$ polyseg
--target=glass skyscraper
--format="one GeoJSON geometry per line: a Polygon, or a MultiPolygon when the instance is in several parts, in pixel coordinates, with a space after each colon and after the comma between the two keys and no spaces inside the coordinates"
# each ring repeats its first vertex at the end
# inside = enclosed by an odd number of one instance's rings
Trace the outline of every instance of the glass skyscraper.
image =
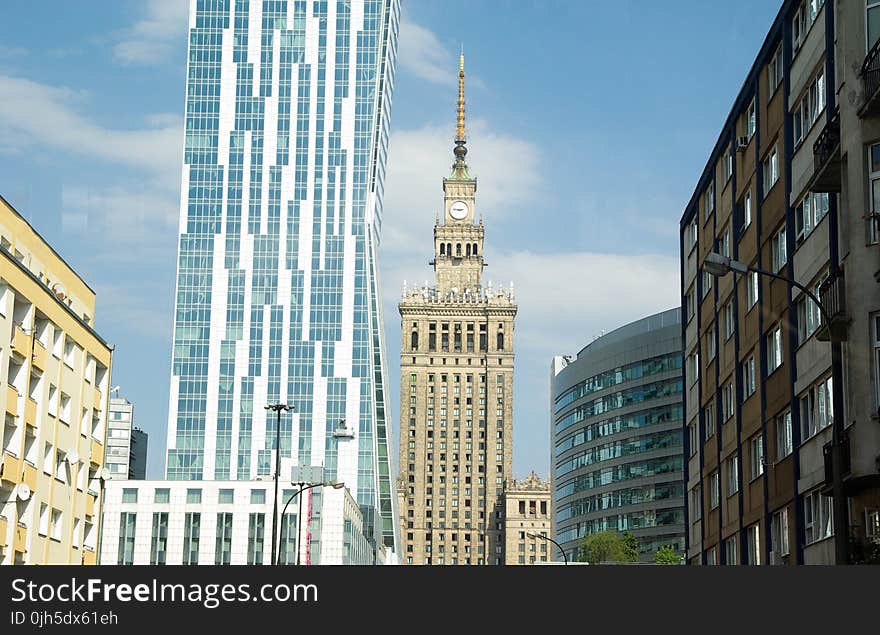
{"type": "Polygon", "coordinates": [[[192,0],[190,8],[184,148],[166,474],[169,479],[251,479],[274,474],[276,413],[264,410],[266,404],[287,403],[296,409],[281,416],[281,474],[284,479],[293,465],[323,465],[350,489],[389,548],[395,544],[388,447],[384,346],[377,259],[391,100],[399,23],[399,0],[192,0]],[[342,419],[350,434],[334,435],[342,419]]]}

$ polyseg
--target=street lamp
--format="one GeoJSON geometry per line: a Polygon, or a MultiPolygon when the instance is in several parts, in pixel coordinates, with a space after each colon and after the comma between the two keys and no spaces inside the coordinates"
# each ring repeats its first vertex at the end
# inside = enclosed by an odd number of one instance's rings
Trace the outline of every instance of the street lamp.
{"type": "Polygon", "coordinates": [[[274,480],[273,526],[273,537],[272,548],[273,560],[272,564],[278,564],[275,559],[276,551],[276,544],[278,533],[277,529],[278,497],[278,483],[280,472],[280,432],[281,412],[293,410],[293,406],[278,403],[280,404],[271,404],[264,407],[267,411],[273,411],[277,414],[275,447],[276,453],[274,480]]]}
{"type": "Polygon", "coordinates": [[[548,536],[544,534],[538,534],[530,532],[526,532],[528,536],[534,538],[539,538],[547,540],[551,542],[558,547],[562,554],[564,559],[564,564],[567,565],[568,563],[567,555],[563,547],[556,541],[548,536]]]}
{"type": "MultiPolygon", "coordinates": [[[[848,564],[848,535],[847,505],[843,482],[843,465],[844,435],[842,414],[839,408],[833,408],[831,453],[832,465],[832,494],[834,509],[835,539],[835,555],[839,564],[848,564]]],[[[833,344],[840,341],[840,336],[833,332],[831,318],[826,308],[810,289],[793,279],[776,273],[745,264],[712,251],[704,258],[703,271],[716,277],[722,277],[731,271],[743,274],[750,272],[785,281],[805,293],[813,302],[819,310],[827,328],[829,341],[833,344]]],[[[834,386],[835,395],[841,394],[842,387],[834,386]]],[[[832,347],[832,360],[835,354],[832,347]]]]}
{"type": "MultiPolygon", "coordinates": [[[[305,490],[320,486],[328,486],[337,489],[344,487],[344,482],[333,480],[332,481],[307,484],[308,483],[291,483],[291,485],[300,485],[299,489],[290,496],[286,502],[282,510],[281,517],[285,516],[287,508],[294,498],[299,496],[299,510],[297,518],[296,551],[296,565],[300,564],[300,530],[302,510],[302,497],[300,495],[305,490]]],[[[277,552],[273,552],[273,563],[277,564],[280,559],[280,551],[281,547],[279,539],[278,543],[277,552]]],[[[274,539],[273,541],[273,551],[274,549],[274,539]]]]}

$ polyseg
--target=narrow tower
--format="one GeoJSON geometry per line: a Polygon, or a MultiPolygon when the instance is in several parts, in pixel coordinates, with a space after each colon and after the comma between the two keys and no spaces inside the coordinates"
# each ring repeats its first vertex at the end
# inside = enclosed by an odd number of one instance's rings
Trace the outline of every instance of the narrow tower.
{"type": "Polygon", "coordinates": [[[401,514],[402,561],[409,564],[500,564],[504,562],[503,517],[502,503],[505,483],[512,475],[513,333],[516,310],[512,289],[495,289],[483,283],[484,224],[475,220],[477,179],[470,175],[466,161],[465,90],[464,55],[460,59],[454,162],[449,176],[443,179],[444,213],[434,226],[434,284],[405,289],[399,307],[402,320],[399,499],[401,514]]]}

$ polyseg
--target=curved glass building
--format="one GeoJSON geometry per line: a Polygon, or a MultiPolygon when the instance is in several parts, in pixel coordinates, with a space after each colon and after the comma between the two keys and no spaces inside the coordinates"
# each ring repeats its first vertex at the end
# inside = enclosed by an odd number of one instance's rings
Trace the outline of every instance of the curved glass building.
{"type": "Polygon", "coordinates": [[[653,561],[656,550],[670,544],[679,554],[684,552],[684,533],[681,311],[677,308],[641,319],[598,338],[581,350],[573,361],[570,356],[555,356],[551,370],[551,404],[554,536],[574,559],[585,535],[605,530],[629,531],[638,538],[641,561],[653,561]]]}

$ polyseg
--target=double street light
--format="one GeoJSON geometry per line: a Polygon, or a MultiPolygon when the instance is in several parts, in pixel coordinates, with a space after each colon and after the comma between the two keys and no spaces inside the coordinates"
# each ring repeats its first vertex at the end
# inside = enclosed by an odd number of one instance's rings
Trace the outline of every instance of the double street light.
{"type": "MultiPolygon", "coordinates": [[[[839,408],[833,408],[832,423],[831,461],[832,481],[832,494],[834,510],[835,542],[835,553],[838,564],[848,564],[848,541],[847,503],[843,483],[844,441],[843,418],[839,408]]],[[[828,339],[832,344],[841,340],[833,330],[831,317],[826,308],[810,289],[793,279],[743,263],[717,253],[711,252],[704,258],[703,271],[716,277],[722,277],[730,272],[745,274],[749,272],[785,281],[805,293],[817,307],[828,330],[828,339]]],[[[834,386],[835,395],[841,394],[842,387],[834,386]]],[[[832,361],[835,355],[832,347],[832,361]]]]}
{"type": "Polygon", "coordinates": [[[280,455],[281,451],[280,442],[281,413],[293,410],[293,406],[279,403],[264,406],[267,411],[274,411],[277,415],[276,428],[275,451],[274,492],[272,533],[272,564],[277,564],[277,553],[276,548],[278,536],[278,488],[280,472],[280,455]]]}
{"type": "MultiPolygon", "coordinates": [[[[291,483],[291,485],[297,485],[300,487],[287,500],[282,510],[281,518],[284,518],[287,508],[294,498],[299,497],[299,509],[297,517],[296,538],[296,555],[295,564],[300,565],[300,556],[301,550],[300,545],[302,506],[302,498],[301,494],[306,490],[316,487],[324,486],[328,486],[334,489],[340,489],[344,487],[344,482],[333,480],[327,482],[307,483],[303,482],[291,483]]],[[[281,547],[280,540],[276,552],[273,544],[273,564],[277,564],[280,560],[280,553],[281,547]]]]}
{"type": "Polygon", "coordinates": [[[556,541],[552,538],[545,534],[539,534],[531,532],[527,532],[526,535],[533,538],[539,539],[543,539],[547,540],[551,542],[558,547],[562,555],[564,560],[564,564],[567,565],[568,561],[567,555],[563,547],[556,541]]]}

